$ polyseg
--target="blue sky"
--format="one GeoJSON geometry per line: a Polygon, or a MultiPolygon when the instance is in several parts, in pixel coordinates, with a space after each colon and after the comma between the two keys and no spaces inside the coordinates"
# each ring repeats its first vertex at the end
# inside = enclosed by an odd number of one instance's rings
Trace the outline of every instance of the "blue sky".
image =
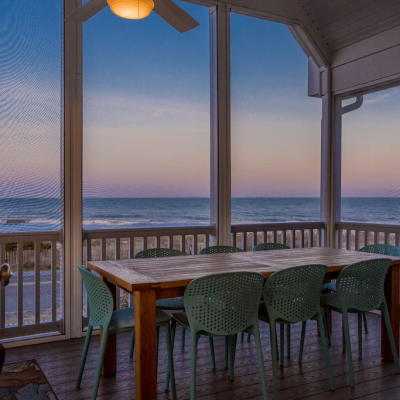
{"type": "MultiPolygon", "coordinates": [[[[209,17],[207,7],[178,2],[200,22],[200,27],[181,35],[153,13],[148,18],[138,21],[125,21],[111,13],[108,7],[84,24],[84,194],[92,196],[172,197],[209,196],[210,123],[209,52],[209,17]]],[[[307,58],[285,26],[259,19],[233,14],[231,19],[232,103],[231,117],[232,131],[232,196],[318,196],[320,173],[320,135],[321,99],[307,98],[307,58]]],[[[53,0],[29,1],[2,0],[0,8],[0,158],[3,164],[0,183],[0,196],[17,197],[58,195],[60,191],[61,107],[62,32],[61,3],[53,0]]],[[[362,109],[343,116],[343,194],[347,196],[365,196],[400,195],[397,156],[400,138],[398,121],[400,89],[396,88],[366,96],[362,109]]]]}

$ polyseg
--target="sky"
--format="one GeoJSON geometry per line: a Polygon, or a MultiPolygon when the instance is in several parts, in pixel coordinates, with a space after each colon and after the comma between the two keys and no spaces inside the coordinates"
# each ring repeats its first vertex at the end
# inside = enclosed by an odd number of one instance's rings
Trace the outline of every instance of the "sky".
{"type": "MultiPolygon", "coordinates": [[[[84,196],[119,197],[208,197],[210,192],[210,116],[209,19],[208,8],[176,1],[200,22],[200,27],[181,35],[154,13],[141,21],[125,21],[111,13],[108,7],[84,24],[83,95],[83,186],[84,196]]],[[[320,188],[320,138],[321,100],[307,97],[307,58],[285,25],[235,14],[231,15],[231,120],[232,142],[232,197],[318,197],[320,188]]],[[[0,4],[0,182],[0,197],[29,197],[58,196],[62,190],[62,45],[61,3],[53,0],[43,0],[39,2],[3,0],[0,4]]],[[[343,144],[342,191],[344,196],[400,196],[398,170],[396,162],[400,137],[398,125],[400,90],[396,88],[366,96],[362,108],[343,117],[343,144]]]]}

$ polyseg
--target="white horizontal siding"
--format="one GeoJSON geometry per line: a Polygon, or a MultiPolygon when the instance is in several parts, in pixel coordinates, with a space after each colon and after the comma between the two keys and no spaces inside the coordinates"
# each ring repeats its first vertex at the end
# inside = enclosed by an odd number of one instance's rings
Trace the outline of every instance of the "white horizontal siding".
{"type": "Polygon", "coordinates": [[[366,39],[362,40],[331,53],[331,66],[334,68],[339,66],[382,51],[395,46],[400,45],[400,25],[377,34],[366,39]]]}
{"type": "Polygon", "coordinates": [[[338,66],[332,69],[332,90],[336,92],[357,87],[364,85],[376,83],[386,79],[387,80],[400,76],[400,45],[395,46],[356,60],[338,66]]]}

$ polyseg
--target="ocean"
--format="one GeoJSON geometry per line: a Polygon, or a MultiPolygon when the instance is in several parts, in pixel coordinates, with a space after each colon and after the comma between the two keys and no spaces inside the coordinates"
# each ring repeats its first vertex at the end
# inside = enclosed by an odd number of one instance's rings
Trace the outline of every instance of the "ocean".
{"type": "MultiPolygon", "coordinates": [[[[83,198],[83,229],[110,229],[152,227],[161,226],[185,226],[208,225],[210,221],[210,208],[209,199],[205,198],[83,198]]],[[[232,198],[232,224],[239,224],[318,221],[320,211],[319,198],[232,198]]],[[[58,199],[41,198],[33,199],[9,199],[1,198],[0,203],[0,233],[25,232],[54,231],[62,229],[63,209],[62,202],[58,199]]],[[[400,225],[400,198],[342,198],[342,220],[350,222],[361,222],[400,225]]]]}

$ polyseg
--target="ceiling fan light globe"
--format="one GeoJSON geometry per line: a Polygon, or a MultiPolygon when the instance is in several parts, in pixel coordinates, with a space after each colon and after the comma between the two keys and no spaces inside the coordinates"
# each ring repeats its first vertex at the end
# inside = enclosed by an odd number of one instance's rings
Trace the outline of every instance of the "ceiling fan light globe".
{"type": "Polygon", "coordinates": [[[107,0],[107,2],[110,7],[112,12],[118,16],[127,19],[142,19],[148,16],[153,9],[154,8],[154,4],[153,0],[107,0]]]}

